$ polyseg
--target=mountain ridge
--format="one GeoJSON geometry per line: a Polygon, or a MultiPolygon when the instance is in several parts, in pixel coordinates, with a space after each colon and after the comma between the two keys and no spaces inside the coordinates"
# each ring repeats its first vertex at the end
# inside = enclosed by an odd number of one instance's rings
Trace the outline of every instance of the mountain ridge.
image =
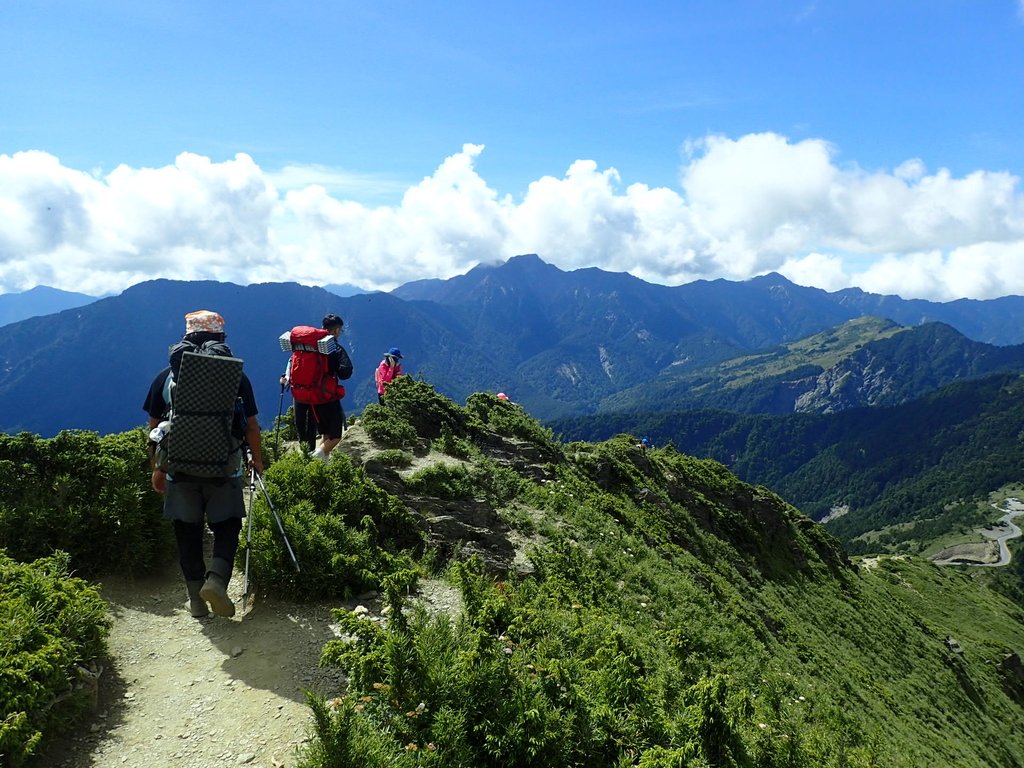
{"type": "Polygon", "coordinates": [[[746,413],[831,413],[858,407],[888,407],[913,400],[951,382],[1003,372],[1024,371],[1024,345],[996,346],[974,341],[942,322],[930,322],[914,327],[899,326],[893,321],[861,316],[817,334],[772,348],[737,356],[696,371],[668,369],[650,383],[617,392],[601,401],[601,410],[652,411],[716,408],[746,413]]]}
{"type": "MultiPolygon", "coordinates": [[[[108,432],[127,428],[141,419],[132,393],[146,390],[149,376],[164,365],[165,348],[181,336],[182,315],[198,308],[214,308],[226,316],[229,341],[255,384],[263,422],[269,422],[275,405],[284,406],[277,380],[285,362],[277,344],[278,335],[296,324],[316,324],[328,311],[343,315],[347,325],[342,339],[357,366],[344,406],[355,413],[376,399],[371,373],[389,346],[403,348],[406,372],[426,379],[457,400],[477,391],[504,391],[541,419],[600,412],[624,390],[657,384],[666,372],[699,372],[730,359],[797,341],[851,319],[851,295],[802,288],[775,274],[740,283],[702,281],[673,288],[650,284],[630,275],[589,268],[565,272],[529,254],[498,265],[483,265],[448,281],[414,283],[407,291],[337,296],[323,289],[290,283],[235,284],[162,280],[141,283],[120,294],[42,319],[53,331],[40,340],[40,320],[20,321],[0,328],[0,429],[51,433],[68,426],[108,432]],[[68,370],[81,395],[73,412],[63,417],[50,410],[68,388],[68,370]]],[[[956,313],[988,313],[992,308],[983,302],[958,305],[956,313]]],[[[983,328],[989,321],[982,317],[972,324],[983,328]]]]}
{"type": "Polygon", "coordinates": [[[94,302],[100,297],[80,293],[66,291],[46,286],[37,286],[24,292],[16,293],[0,294],[0,326],[28,319],[52,314],[94,302]]]}
{"type": "Polygon", "coordinates": [[[873,551],[852,543],[860,535],[892,526],[907,526],[892,542],[930,540],[964,526],[986,523],[988,494],[1009,483],[1020,482],[1024,456],[1020,424],[1024,422],[1024,374],[1001,373],[975,380],[953,382],[915,400],[887,408],[858,408],[830,414],[744,414],[715,410],[644,413],[611,412],[550,422],[551,428],[568,440],[602,440],[618,433],[645,434],[655,445],[670,444],[687,454],[719,460],[744,481],[771,488],[813,518],[820,519],[837,507],[849,510],[825,526],[855,551],[873,551]]]}

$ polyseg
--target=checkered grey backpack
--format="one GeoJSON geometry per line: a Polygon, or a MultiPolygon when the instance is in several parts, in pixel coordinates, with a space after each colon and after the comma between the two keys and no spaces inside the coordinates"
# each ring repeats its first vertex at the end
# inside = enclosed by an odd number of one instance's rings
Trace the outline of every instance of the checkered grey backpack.
{"type": "Polygon", "coordinates": [[[243,361],[231,355],[231,351],[224,342],[210,341],[198,346],[184,341],[171,347],[171,369],[164,386],[164,401],[170,405],[170,411],[160,426],[163,436],[157,444],[157,466],[165,470],[177,479],[219,479],[242,474],[245,421],[238,392],[242,374],[243,361]]]}

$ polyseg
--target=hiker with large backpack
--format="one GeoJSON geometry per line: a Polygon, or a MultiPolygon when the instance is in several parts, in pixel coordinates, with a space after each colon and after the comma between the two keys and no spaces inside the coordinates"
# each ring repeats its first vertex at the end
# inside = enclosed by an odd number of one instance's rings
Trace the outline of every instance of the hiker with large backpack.
{"type": "Polygon", "coordinates": [[[283,386],[290,387],[294,402],[294,418],[299,440],[311,451],[313,456],[325,461],[341,439],[344,427],[344,413],[341,402],[346,390],[339,380],[347,380],[352,376],[353,368],[348,352],[337,342],[345,324],[337,314],[328,314],[323,319],[320,330],[310,326],[297,326],[280,336],[282,350],[292,352],[281,382],[283,386]],[[316,446],[317,435],[321,436],[320,447],[316,446]]]}
{"type": "Polygon", "coordinates": [[[186,584],[191,616],[198,618],[209,615],[209,606],[218,616],[231,617],[236,609],[227,593],[245,511],[243,492],[243,476],[248,448],[252,470],[263,473],[257,406],[250,381],[242,371],[242,361],[234,357],[225,342],[224,319],[214,311],[202,310],[185,315],[186,331],[181,341],[171,347],[169,363],[153,380],[143,406],[149,417],[150,438],[151,486],[164,497],[164,518],[172,520],[181,568],[186,584]],[[213,534],[212,558],[208,566],[203,553],[203,519],[213,534]]]}

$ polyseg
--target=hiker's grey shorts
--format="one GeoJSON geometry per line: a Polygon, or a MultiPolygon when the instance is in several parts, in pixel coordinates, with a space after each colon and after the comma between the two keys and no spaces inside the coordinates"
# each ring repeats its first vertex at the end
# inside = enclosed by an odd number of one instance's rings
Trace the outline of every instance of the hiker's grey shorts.
{"type": "Polygon", "coordinates": [[[245,509],[243,495],[243,477],[224,478],[222,483],[184,481],[174,482],[168,480],[164,504],[164,519],[181,521],[194,524],[202,524],[205,516],[206,523],[218,523],[233,517],[241,518],[245,516],[245,509]]]}

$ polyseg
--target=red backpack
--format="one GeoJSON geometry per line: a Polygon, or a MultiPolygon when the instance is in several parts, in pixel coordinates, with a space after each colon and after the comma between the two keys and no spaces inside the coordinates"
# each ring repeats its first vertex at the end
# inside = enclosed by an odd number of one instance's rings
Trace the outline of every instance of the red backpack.
{"type": "Polygon", "coordinates": [[[293,397],[296,402],[313,405],[317,405],[339,400],[345,396],[345,389],[329,371],[329,355],[338,349],[334,336],[326,330],[309,326],[298,326],[280,337],[283,350],[292,352],[289,364],[289,379],[293,397]]]}

